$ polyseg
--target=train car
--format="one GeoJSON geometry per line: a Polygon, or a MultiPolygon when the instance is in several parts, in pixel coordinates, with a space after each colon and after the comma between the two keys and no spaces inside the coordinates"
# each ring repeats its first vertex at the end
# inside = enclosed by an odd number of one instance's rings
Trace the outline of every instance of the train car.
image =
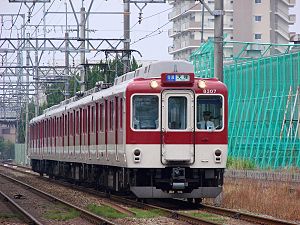
{"type": "Polygon", "coordinates": [[[80,97],[76,96],[44,111],[44,113],[30,121],[30,154],[32,169],[41,174],[46,174],[51,177],[67,179],[74,182],[87,184],[106,190],[120,192],[131,192],[139,198],[184,198],[198,200],[205,197],[213,198],[219,195],[222,190],[224,169],[226,165],[227,155],[228,134],[227,125],[227,89],[225,85],[216,79],[204,79],[195,77],[192,64],[188,62],[179,60],[157,62],[128,73],[116,78],[113,86],[92,91],[80,97]]]}

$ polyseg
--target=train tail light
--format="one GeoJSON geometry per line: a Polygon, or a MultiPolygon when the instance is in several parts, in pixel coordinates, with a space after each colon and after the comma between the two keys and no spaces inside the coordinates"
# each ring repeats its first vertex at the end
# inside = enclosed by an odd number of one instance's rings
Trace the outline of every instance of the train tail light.
{"type": "Polygon", "coordinates": [[[215,162],[217,163],[221,163],[221,159],[222,151],[219,149],[217,149],[217,151],[216,149],[214,153],[215,157],[215,162]]]}
{"type": "Polygon", "coordinates": [[[141,150],[139,149],[135,149],[133,152],[134,161],[135,163],[139,163],[141,160],[141,150]]]}

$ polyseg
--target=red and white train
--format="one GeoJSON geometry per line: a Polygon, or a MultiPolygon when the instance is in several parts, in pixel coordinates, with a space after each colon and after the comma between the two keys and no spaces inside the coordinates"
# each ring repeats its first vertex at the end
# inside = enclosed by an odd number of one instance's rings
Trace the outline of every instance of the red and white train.
{"type": "Polygon", "coordinates": [[[226,86],[216,79],[195,78],[192,64],[184,61],[162,61],[140,68],[115,79],[114,85],[82,97],[74,97],[48,109],[41,115],[30,121],[30,152],[31,164],[34,171],[54,177],[68,179],[74,182],[88,183],[97,187],[112,191],[129,191],[133,193],[139,198],[176,198],[199,199],[206,197],[216,197],[222,190],[224,169],[226,165],[228,140],[227,135],[227,99],[228,95],[226,86]]]}

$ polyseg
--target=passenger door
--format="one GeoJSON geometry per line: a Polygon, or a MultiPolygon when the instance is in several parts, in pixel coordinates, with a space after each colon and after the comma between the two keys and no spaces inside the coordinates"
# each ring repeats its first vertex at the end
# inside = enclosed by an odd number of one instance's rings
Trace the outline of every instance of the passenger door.
{"type": "Polygon", "coordinates": [[[185,162],[191,165],[194,161],[195,149],[195,129],[194,125],[195,121],[194,106],[194,101],[195,95],[193,91],[187,90],[166,90],[162,92],[161,103],[161,162],[164,164],[179,162],[185,162]]]}

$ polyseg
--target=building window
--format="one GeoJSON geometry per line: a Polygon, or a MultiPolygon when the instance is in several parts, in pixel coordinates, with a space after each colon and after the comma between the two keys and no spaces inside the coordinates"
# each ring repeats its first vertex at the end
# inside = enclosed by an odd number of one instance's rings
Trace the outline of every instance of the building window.
{"type": "Polygon", "coordinates": [[[261,0],[255,0],[255,4],[261,3],[261,0]]]}
{"type": "Polygon", "coordinates": [[[255,20],[256,22],[260,22],[262,18],[262,16],[255,16],[255,20]]]}
{"type": "Polygon", "coordinates": [[[261,40],[262,36],[262,34],[255,34],[254,37],[256,40],[261,40]]]}

